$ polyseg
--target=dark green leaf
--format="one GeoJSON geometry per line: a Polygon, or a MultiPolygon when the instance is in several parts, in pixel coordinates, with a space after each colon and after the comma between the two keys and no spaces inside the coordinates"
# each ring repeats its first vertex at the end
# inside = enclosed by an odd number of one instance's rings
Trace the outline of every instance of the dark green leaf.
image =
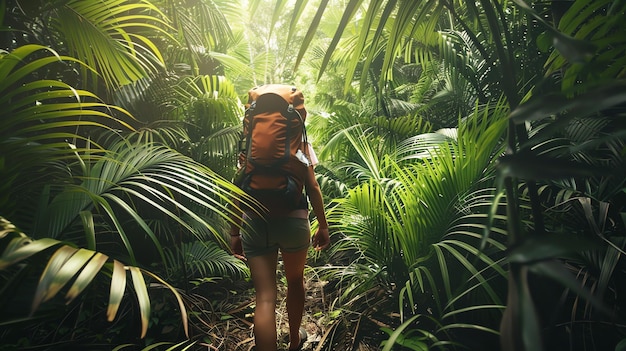
{"type": "Polygon", "coordinates": [[[527,153],[517,153],[517,154],[501,156],[498,162],[498,167],[502,175],[507,176],[515,177],[528,180],[550,180],[563,179],[575,177],[590,177],[604,174],[608,174],[608,170],[597,167],[560,158],[556,158],[540,155],[534,155],[527,153]]]}
{"type": "Polygon", "coordinates": [[[584,63],[589,61],[593,56],[597,49],[594,44],[583,40],[573,38],[560,32],[557,31],[553,33],[553,45],[560,53],[564,57],[571,63],[584,63]]]}
{"type": "Polygon", "coordinates": [[[529,290],[528,283],[526,279],[526,274],[524,274],[524,281],[520,283],[519,295],[520,299],[520,324],[522,340],[524,344],[524,350],[528,350],[539,351],[543,350],[542,335],[540,328],[540,321],[535,304],[534,303],[531,291],[529,290]]]}
{"type": "Polygon", "coordinates": [[[567,114],[565,118],[585,117],[620,104],[626,102],[626,84],[620,81],[616,82],[605,84],[580,95],[570,98],[565,97],[564,95],[555,93],[538,96],[527,102],[520,105],[512,111],[509,117],[517,124],[521,124],[525,122],[537,120],[563,113],[567,114]]]}
{"type": "Polygon", "coordinates": [[[589,42],[571,37],[557,30],[535,11],[527,4],[522,0],[513,0],[517,5],[530,15],[547,30],[552,37],[552,41],[555,48],[569,61],[573,63],[583,63],[588,61],[596,50],[595,45],[589,42]]]}
{"type": "Polygon", "coordinates": [[[526,239],[522,245],[512,250],[509,256],[509,261],[521,263],[529,263],[549,259],[562,257],[570,253],[582,252],[600,247],[600,244],[595,241],[577,235],[565,234],[547,234],[539,236],[531,236],[526,239]]]}
{"type": "Polygon", "coordinates": [[[613,316],[614,314],[602,301],[599,297],[594,296],[590,291],[583,286],[583,282],[575,278],[570,271],[569,271],[560,263],[556,261],[543,261],[530,265],[529,268],[532,272],[551,278],[572,291],[577,295],[588,301],[602,313],[608,316],[613,316]]]}

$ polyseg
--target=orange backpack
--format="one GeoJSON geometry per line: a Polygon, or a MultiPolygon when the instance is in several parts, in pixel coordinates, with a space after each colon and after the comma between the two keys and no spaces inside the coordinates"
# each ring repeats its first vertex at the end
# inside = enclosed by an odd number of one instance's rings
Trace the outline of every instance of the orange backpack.
{"type": "Polygon", "coordinates": [[[293,86],[278,84],[268,84],[251,89],[248,93],[248,100],[243,121],[243,133],[240,145],[240,173],[236,185],[263,204],[267,209],[288,208],[296,208],[303,199],[303,189],[308,170],[307,144],[305,122],[307,113],[304,104],[303,93],[293,86]]]}

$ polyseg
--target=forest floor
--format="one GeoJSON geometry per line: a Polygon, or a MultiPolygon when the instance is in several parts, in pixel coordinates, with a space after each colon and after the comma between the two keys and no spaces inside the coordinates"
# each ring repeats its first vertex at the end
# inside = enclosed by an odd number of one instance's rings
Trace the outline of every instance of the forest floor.
{"type": "MultiPolygon", "coordinates": [[[[254,291],[251,282],[234,282],[235,286],[231,286],[224,289],[229,297],[221,301],[220,305],[213,307],[221,318],[206,324],[202,329],[209,327],[208,337],[209,343],[200,343],[209,350],[240,351],[251,351],[254,345],[253,325],[254,307],[254,291]]],[[[305,307],[302,324],[308,335],[303,350],[317,350],[319,344],[324,338],[332,319],[331,308],[324,293],[324,287],[327,283],[316,276],[313,269],[307,268],[305,272],[305,286],[306,292],[305,307]]],[[[289,333],[286,305],[286,285],[281,265],[279,261],[278,274],[278,296],[276,310],[276,316],[278,340],[278,351],[287,350],[289,333]]]]}

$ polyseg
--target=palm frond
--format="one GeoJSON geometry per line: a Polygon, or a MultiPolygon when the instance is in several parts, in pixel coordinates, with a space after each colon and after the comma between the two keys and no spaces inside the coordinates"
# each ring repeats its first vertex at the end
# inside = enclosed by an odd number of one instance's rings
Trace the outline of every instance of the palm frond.
{"type": "Polygon", "coordinates": [[[66,45],[70,53],[95,69],[109,87],[118,87],[133,83],[162,69],[164,64],[160,51],[149,37],[155,34],[167,36],[169,25],[162,12],[155,6],[148,2],[121,1],[111,0],[99,2],[73,0],[62,3],[53,11],[52,25],[62,34],[66,45]],[[131,32],[128,28],[134,28],[131,32]]]}
{"type": "Polygon", "coordinates": [[[619,33],[625,30],[625,23],[612,14],[624,11],[624,4],[608,0],[590,2],[575,1],[557,24],[559,30],[548,28],[548,32],[555,43],[555,49],[546,62],[547,75],[558,70],[564,69],[562,84],[563,89],[586,89],[587,84],[595,85],[607,79],[623,76],[626,63],[624,59],[626,49],[623,40],[618,39],[619,33]],[[593,73],[585,69],[583,65],[576,65],[570,63],[583,62],[594,62],[598,63],[593,73]]]}
{"type": "Polygon", "coordinates": [[[76,226],[79,214],[83,211],[90,211],[103,217],[102,220],[109,223],[122,241],[132,262],[135,262],[135,256],[129,233],[122,221],[131,220],[148,236],[163,257],[160,241],[147,223],[145,215],[140,214],[143,205],[155,210],[187,230],[190,235],[196,235],[198,231],[195,226],[206,228],[215,235],[216,239],[222,240],[218,229],[189,207],[191,203],[196,203],[210,211],[220,214],[228,221],[229,211],[225,204],[231,202],[231,191],[239,192],[230,182],[216,175],[205,167],[170,149],[158,145],[121,143],[115,148],[111,149],[89,166],[88,171],[79,185],[70,185],[54,196],[49,203],[42,204],[35,227],[34,235],[38,237],[64,237],[72,227],[76,226]]]}
{"type": "MultiPolygon", "coordinates": [[[[189,137],[186,141],[189,148],[189,154],[193,159],[214,169],[234,170],[237,148],[241,130],[240,119],[243,113],[241,102],[232,82],[222,76],[199,76],[183,78],[175,87],[172,104],[175,108],[172,112],[176,118],[189,124],[187,128],[189,137]]],[[[233,173],[226,173],[224,177],[230,177],[233,173]]]]}
{"type": "Polygon", "coordinates": [[[220,247],[213,241],[192,241],[194,242],[183,243],[174,250],[166,248],[167,266],[170,273],[178,281],[181,277],[181,273],[186,273],[186,280],[195,280],[213,277],[222,277],[236,280],[245,279],[249,276],[247,268],[244,262],[236,258],[231,254],[220,247]]]}
{"type": "Polygon", "coordinates": [[[176,66],[186,66],[188,69],[186,73],[191,75],[224,73],[221,67],[215,67],[212,61],[219,57],[221,61],[241,68],[243,66],[225,54],[232,44],[235,38],[228,20],[227,15],[234,13],[238,10],[233,2],[220,0],[202,1],[183,1],[159,0],[155,2],[171,20],[178,40],[177,45],[168,46],[165,50],[166,61],[176,66]]]}
{"type": "Polygon", "coordinates": [[[103,146],[93,142],[93,136],[105,132],[116,133],[134,130],[132,116],[124,109],[107,104],[91,92],[78,89],[46,75],[57,67],[65,67],[68,62],[82,64],[74,58],[59,55],[52,49],[35,44],[18,47],[10,53],[5,53],[0,56],[0,103],[7,107],[0,111],[0,145],[3,163],[2,178],[8,180],[2,184],[3,193],[7,195],[0,204],[4,214],[10,216],[21,225],[32,221],[21,222],[13,216],[16,209],[22,208],[19,204],[29,205],[40,192],[43,183],[54,184],[53,179],[61,179],[67,176],[68,169],[61,166],[67,159],[74,159],[76,154],[89,153],[95,155],[102,151],[103,146]]]}
{"type": "MultiPolygon", "coordinates": [[[[130,271],[136,296],[141,307],[141,338],[146,335],[150,313],[150,302],[143,274],[159,279],[153,274],[136,267],[122,265],[120,262],[96,251],[75,248],[53,239],[47,238],[36,240],[30,238],[9,223],[4,218],[0,218],[2,236],[0,240],[5,249],[0,256],[0,270],[5,270],[17,264],[42,256],[47,262],[41,274],[32,303],[30,314],[36,313],[42,303],[48,302],[62,293],[62,289],[71,283],[70,288],[65,290],[65,298],[68,304],[78,297],[85,288],[91,284],[96,276],[101,273],[109,275],[111,288],[110,297],[107,314],[110,322],[115,319],[119,305],[127,291],[125,282],[129,278],[126,271],[130,271]],[[50,249],[54,251],[50,256],[50,249]]],[[[172,286],[166,285],[177,299],[181,313],[182,324],[187,332],[187,326],[186,309],[177,291],[172,286]]],[[[19,323],[19,320],[12,320],[2,320],[3,324],[19,323]]],[[[10,284],[18,284],[22,283],[22,279],[10,280],[10,284]]],[[[17,298],[13,295],[3,297],[8,300],[17,298]]]]}

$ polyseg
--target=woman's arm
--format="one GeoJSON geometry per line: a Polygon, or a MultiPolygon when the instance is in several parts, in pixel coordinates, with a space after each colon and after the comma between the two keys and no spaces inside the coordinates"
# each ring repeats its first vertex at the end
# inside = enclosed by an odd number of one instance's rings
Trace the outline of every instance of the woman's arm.
{"type": "Polygon", "coordinates": [[[305,185],[307,194],[314,213],[318,221],[319,226],[317,231],[313,237],[313,245],[316,250],[320,250],[326,248],[330,242],[328,229],[328,225],[324,210],[325,211],[323,199],[320,187],[315,177],[313,167],[308,167],[308,171],[305,185]]]}
{"type": "Polygon", "coordinates": [[[234,256],[242,260],[246,260],[242,247],[240,230],[242,223],[242,213],[240,209],[240,204],[238,200],[233,200],[233,213],[231,213],[231,220],[232,220],[229,233],[230,237],[230,246],[234,256]]]}

